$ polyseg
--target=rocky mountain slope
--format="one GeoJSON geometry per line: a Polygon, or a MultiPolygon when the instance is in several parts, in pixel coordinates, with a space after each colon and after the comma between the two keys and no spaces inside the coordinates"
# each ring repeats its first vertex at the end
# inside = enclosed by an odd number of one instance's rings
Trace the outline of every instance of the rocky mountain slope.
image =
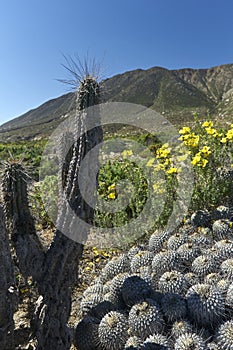
{"type": "MultiPolygon", "coordinates": [[[[213,116],[225,119],[229,118],[233,116],[233,64],[227,64],[206,69],[192,69],[188,68],[176,70],[170,70],[159,67],[154,67],[146,70],[138,69],[114,76],[101,82],[103,102],[108,101],[129,102],[144,105],[153,109],[161,113],[170,121],[175,124],[181,124],[189,121],[193,119],[193,114],[196,112],[203,116],[209,113],[213,116]]],[[[60,122],[74,112],[75,102],[75,97],[74,93],[69,93],[49,101],[17,118],[14,119],[0,126],[0,140],[19,139],[23,138],[26,139],[45,136],[49,135],[60,122]]]]}

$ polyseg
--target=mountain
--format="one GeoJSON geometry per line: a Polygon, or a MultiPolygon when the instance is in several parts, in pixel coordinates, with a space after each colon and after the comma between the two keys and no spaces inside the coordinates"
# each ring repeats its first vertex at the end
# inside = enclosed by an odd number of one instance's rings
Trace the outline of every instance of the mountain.
{"type": "MultiPolygon", "coordinates": [[[[226,119],[233,116],[233,64],[227,64],[206,69],[195,69],[187,68],[175,70],[170,70],[160,67],[155,67],[145,70],[139,69],[116,75],[101,82],[102,99],[103,103],[107,101],[128,102],[144,105],[153,109],[162,114],[170,121],[175,124],[181,124],[189,121],[193,119],[193,114],[197,112],[204,117],[208,114],[219,118],[226,119]]],[[[44,104],[0,126],[0,140],[7,140],[28,139],[38,137],[48,136],[59,123],[74,112],[75,104],[75,93],[69,93],[44,103],[44,104]]]]}

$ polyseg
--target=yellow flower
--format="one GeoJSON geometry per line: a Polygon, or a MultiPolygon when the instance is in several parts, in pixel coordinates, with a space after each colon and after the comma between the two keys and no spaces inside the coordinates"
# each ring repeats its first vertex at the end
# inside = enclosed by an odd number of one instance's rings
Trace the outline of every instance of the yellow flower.
{"type": "Polygon", "coordinates": [[[197,166],[205,167],[207,165],[208,161],[207,159],[202,159],[202,163],[199,165],[197,166]]]}
{"type": "Polygon", "coordinates": [[[146,165],[148,167],[149,167],[153,166],[155,159],[156,158],[153,158],[149,159],[149,160],[146,165]]]}
{"type": "Polygon", "coordinates": [[[192,165],[195,165],[199,167],[205,167],[207,165],[208,161],[207,159],[201,158],[201,154],[199,151],[193,158],[191,162],[192,165]]]}
{"type": "Polygon", "coordinates": [[[178,169],[174,167],[172,167],[167,170],[167,174],[174,174],[178,172],[178,169]]]}
{"type": "Polygon", "coordinates": [[[116,189],[116,185],[114,182],[112,185],[108,186],[108,190],[110,191],[114,191],[116,189]]]}
{"type": "Polygon", "coordinates": [[[214,133],[214,129],[211,127],[206,127],[205,130],[207,134],[212,135],[214,133]]]}
{"type": "Polygon", "coordinates": [[[122,153],[123,158],[126,158],[133,155],[133,151],[131,150],[123,150],[122,153]]]}
{"type": "Polygon", "coordinates": [[[227,139],[229,140],[233,139],[233,129],[232,129],[228,130],[228,131],[226,135],[227,139]]]}
{"type": "Polygon", "coordinates": [[[204,127],[211,127],[209,128],[213,127],[213,122],[211,121],[206,121],[201,125],[204,127]]]}
{"type": "Polygon", "coordinates": [[[208,157],[211,153],[210,148],[209,146],[203,146],[203,147],[200,151],[204,157],[208,157]]]}
{"type": "Polygon", "coordinates": [[[193,147],[197,147],[199,143],[199,137],[200,139],[199,135],[197,135],[193,133],[190,134],[186,136],[189,136],[183,140],[183,141],[186,146],[193,147]]]}
{"type": "Polygon", "coordinates": [[[162,147],[157,150],[156,153],[156,158],[158,159],[163,158],[167,158],[170,154],[170,149],[162,146],[162,147]]]}
{"type": "Polygon", "coordinates": [[[193,158],[191,162],[192,165],[197,165],[197,162],[198,164],[201,160],[201,156],[200,153],[197,153],[193,158]]]}
{"type": "Polygon", "coordinates": [[[227,142],[227,138],[225,137],[221,139],[220,142],[222,143],[226,143],[227,142]]]}
{"type": "Polygon", "coordinates": [[[190,127],[184,127],[178,131],[180,132],[178,133],[183,134],[187,134],[191,132],[191,131],[190,127]]]}
{"type": "Polygon", "coordinates": [[[116,196],[115,192],[111,192],[110,194],[109,192],[108,198],[111,199],[115,199],[116,197],[116,196]]]}
{"type": "Polygon", "coordinates": [[[163,163],[164,166],[166,166],[170,165],[171,161],[171,160],[172,159],[169,158],[165,159],[165,161],[163,163]]]}

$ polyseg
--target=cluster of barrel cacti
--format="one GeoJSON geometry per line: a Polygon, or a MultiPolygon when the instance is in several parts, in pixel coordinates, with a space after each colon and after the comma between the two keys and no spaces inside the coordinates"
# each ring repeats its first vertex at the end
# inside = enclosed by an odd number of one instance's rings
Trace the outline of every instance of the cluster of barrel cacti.
{"type": "Polygon", "coordinates": [[[81,304],[82,318],[77,325],[75,331],[75,342],[78,350],[121,350],[125,349],[202,350],[233,350],[233,344],[233,214],[230,208],[221,206],[211,212],[199,211],[195,213],[182,225],[175,232],[157,231],[151,235],[147,244],[134,246],[127,252],[108,262],[94,282],[83,294],[81,304]]]}

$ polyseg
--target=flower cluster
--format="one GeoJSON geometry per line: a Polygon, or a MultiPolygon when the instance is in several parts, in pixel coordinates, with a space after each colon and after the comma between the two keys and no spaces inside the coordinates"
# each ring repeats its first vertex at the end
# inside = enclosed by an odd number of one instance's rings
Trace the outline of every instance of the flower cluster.
{"type": "Polygon", "coordinates": [[[208,162],[209,162],[208,158],[211,154],[210,146],[203,144],[203,139],[206,143],[206,138],[205,134],[210,135],[212,135],[215,139],[215,137],[220,135],[215,128],[213,128],[213,121],[205,121],[202,125],[202,129],[203,127],[205,132],[204,136],[193,132],[190,127],[184,127],[178,132],[182,135],[179,138],[179,140],[183,141],[183,145],[186,146],[186,152],[178,158],[183,159],[187,159],[187,156],[190,155],[192,156],[191,160],[191,164],[198,167],[205,168],[208,162]]]}
{"type": "Polygon", "coordinates": [[[208,159],[207,159],[211,153],[210,148],[210,147],[205,145],[205,146],[196,153],[191,162],[192,165],[197,165],[195,166],[203,167],[203,168],[207,165],[208,161],[208,159]]]}
{"type": "Polygon", "coordinates": [[[221,143],[233,142],[233,124],[231,124],[231,128],[227,131],[225,136],[221,139],[221,143]]]}
{"type": "Polygon", "coordinates": [[[214,126],[212,121],[206,121],[202,124],[202,128],[203,126],[207,135],[212,135],[214,137],[218,137],[223,135],[221,133],[217,133],[219,132],[212,126],[214,126]]]}
{"type": "Polygon", "coordinates": [[[163,170],[166,174],[170,175],[175,174],[179,171],[174,165],[173,159],[171,151],[171,148],[168,143],[166,143],[161,146],[161,147],[157,149],[156,154],[156,158],[158,161],[159,162],[155,165],[154,166],[154,170],[156,171],[163,170]]]}
{"type": "Polygon", "coordinates": [[[184,145],[190,147],[194,147],[192,148],[198,147],[200,136],[196,134],[193,132],[190,131],[192,130],[188,127],[183,127],[179,132],[181,135],[179,139],[179,140],[183,141],[184,145]]]}

